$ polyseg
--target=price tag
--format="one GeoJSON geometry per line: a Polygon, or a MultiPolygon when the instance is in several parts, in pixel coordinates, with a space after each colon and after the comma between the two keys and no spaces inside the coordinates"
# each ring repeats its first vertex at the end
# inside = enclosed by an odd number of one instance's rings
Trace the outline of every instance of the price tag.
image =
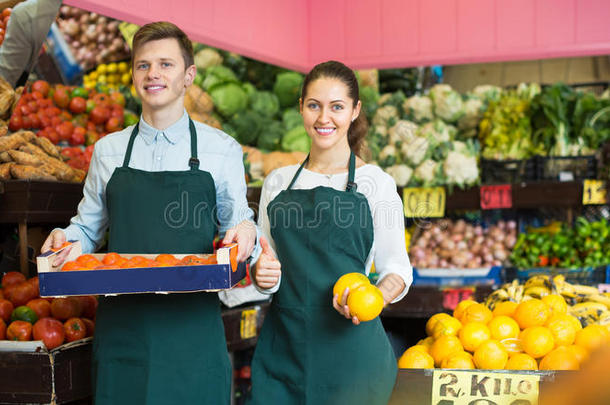
{"type": "Polygon", "coordinates": [[[607,203],[606,197],[606,193],[605,182],[600,180],[595,180],[585,179],[583,185],[583,205],[598,205],[607,203]]]}
{"type": "Polygon", "coordinates": [[[249,339],[257,336],[257,319],[258,309],[256,308],[242,311],[241,315],[240,328],[240,337],[243,339],[249,339]]]}
{"type": "Polygon", "coordinates": [[[598,284],[598,289],[600,293],[610,293],[610,284],[601,283],[603,284],[598,284]]]}
{"type": "Polygon", "coordinates": [[[443,296],[443,308],[453,311],[457,306],[459,302],[469,299],[474,293],[474,288],[464,288],[460,289],[454,288],[447,288],[442,290],[443,296]]]}
{"type": "Polygon", "coordinates": [[[128,45],[131,50],[132,46],[133,38],[135,34],[140,27],[137,25],[130,23],[125,22],[121,22],[118,27],[124,39],[128,45]]]}
{"type": "Polygon", "coordinates": [[[505,185],[496,185],[480,186],[480,201],[481,209],[491,209],[512,208],[512,187],[509,183],[505,185]]]}
{"type": "Polygon", "coordinates": [[[433,217],[444,217],[445,213],[445,206],[446,198],[445,189],[442,187],[436,187],[432,188],[403,188],[403,198],[404,212],[405,216],[410,218],[433,217]]]}
{"type": "Polygon", "coordinates": [[[470,405],[474,404],[495,405],[533,405],[538,403],[539,386],[540,376],[527,374],[496,373],[472,371],[460,371],[435,369],[433,373],[432,396],[431,405],[470,405]]]}

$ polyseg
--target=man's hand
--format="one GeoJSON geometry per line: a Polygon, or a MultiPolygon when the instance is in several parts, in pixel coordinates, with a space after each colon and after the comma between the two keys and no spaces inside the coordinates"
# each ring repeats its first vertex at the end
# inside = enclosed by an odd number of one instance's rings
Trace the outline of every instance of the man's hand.
{"type": "Polygon", "coordinates": [[[255,244],[257,234],[255,224],[248,220],[245,220],[227,231],[223,240],[222,243],[224,245],[232,243],[238,243],[238,249],[237,262],[244,262],[251,254],[255,244]]]}
{"type": "MultiPolygon", "coordinates": [[[[48,236],[41,248],[41,253],[44,253],[52,249],[57,249],[61,248],[66,241],[66,235],[62,230],[56,229],[48,236]]],[[[67,247],[60,252],[56,257],[53,263],[54,267],[62,265],[70,251],[72,247],[67,247]]]]}
{"type": "Polygon", "coordinates": [[[269,244],[265,237],[261,236],[260,241],[262,249],[262,252],[256,264],[255,277],[255,282],[260,288],[267,289],[274,287],[279,281],[281,273],[281,266],[269,244]]]}

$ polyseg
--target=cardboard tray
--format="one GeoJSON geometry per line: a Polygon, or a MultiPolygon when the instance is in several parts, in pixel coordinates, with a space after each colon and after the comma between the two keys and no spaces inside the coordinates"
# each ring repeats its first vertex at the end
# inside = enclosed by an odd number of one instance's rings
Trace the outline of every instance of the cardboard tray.
{"type": "MultiPolygon", "coordinates": [[[[246,276],[246,262],[236,263],[237,243],[226,247],[221,248],[216,251],[217,264],[203,265],[105,270],[67,271],[61,271],[59,267],[52,266],[53,259],[61,250],[54,252],[48,252],[37,257],[37,264],[41,297],[49,297],[79,295],[111,295],[141,293],[154,293],[163,294],[183,292],[217,291],[231,288],[246,276]]],[[[82,254],[81,242],[77,241],[71,244],[71,249],[65,261],[74,260],[82,254]]],[[[154,259],[158,254],[121,254],[127,258],[139,255],[148,258],[154,259]]],[[[101,260],[105,254],[93,254],[93,256],[101,260]]],[[[174,254],[176,258],[181,259],[188,254],[174,254]]],[[[211,255],[196,255],[202,257],[207,257],[211,255]]]]}

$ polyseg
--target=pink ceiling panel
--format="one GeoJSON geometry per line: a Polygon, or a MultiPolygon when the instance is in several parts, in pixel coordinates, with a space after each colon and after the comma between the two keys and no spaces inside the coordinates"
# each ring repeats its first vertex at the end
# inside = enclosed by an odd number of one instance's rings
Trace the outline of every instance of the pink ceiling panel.
{"type": "Polygon", "coordinates": [[[382,54],[388,57],[399,55],[411,55],[419,53],[419,0],[381,0],[381,16],[382,54]]]}
{"type": "Polygon", "coordinates": [[[494,51],[496,41],[495,24],[495,1],[483,0],[457,0],[457,31],[456,35],[457,39],[457,49],[461,52],[468,51],[485,52],[494,51]]]}
{"type": "Polygon", "coordinates": [[[345,61],[346,56],[346,42],[351,40],[346,31],[345,10],[347,6],[351,2],[344,0],[335,0],[331,1],[323,0],[312,0],[308,2],[309,10],[308,36],[309,40],[308,46],[309,62],[304,70],[308,70],[311,66],[324,61],[332,59],[345,61]]]}
{"type": "Polygon", "coordinates": [[[537,0],[536,39],[536,43],[541,46],[559,46],[574,43],[575,39],[576,3],[579,0],[565,0],[561,1],[553,0],[537,0]]]}
{"type": "Polygon", "coordinates": [[[497,9],[496,17],[497,31],[497,48],[502,51],[525,49],[532,48],[535,44],[535,20],[536,13],[535,6],[535,2],[531,0],[512,0],[508,1],[500,0],[495,0],[497,9]]]}
{"type": "Polygon", "coordinates": [[[610,42],[610,2],[607,0],[578,0],[576,12],[576,38],[577,42],[610,42]]]}
{"type": "Polygon", "coordinates": [[[420,54],[428,54],[451,53],[455,52],[457,48],[457,24],[456,17],[457,9],[456,0],[420,0],[419,8],[419,44],[420,54]]]}
{"type": "Polygon", "coordinates": [[[382,23],[381,12],[381,3],[376,1],[362,0],[351,0],[348,7],[344,10],[346,23],[345,28],[346,36],[345,40],[346,44],[346,52],[349,57],[357,58],[366,57],[377,57],[381,55],[381,27],[382,23]]]}

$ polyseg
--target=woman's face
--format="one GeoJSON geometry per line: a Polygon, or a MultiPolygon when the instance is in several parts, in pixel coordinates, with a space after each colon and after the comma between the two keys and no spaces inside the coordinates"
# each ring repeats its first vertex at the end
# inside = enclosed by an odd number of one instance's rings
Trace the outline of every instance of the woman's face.
{"type": "Polygon", "coordinates": [[[360,100],[354,109],[354,100],[348,96],[348,88],[341,80],[334,78],[320,78],[309,83],[304,99],[300,100],[300,109],[303,117],[305,129],[312,140],[312,146],[321,149],[331,149],[342,142],[347,142],[347,135],[351,122],[356,119],[360,111],[360,100]]]}

